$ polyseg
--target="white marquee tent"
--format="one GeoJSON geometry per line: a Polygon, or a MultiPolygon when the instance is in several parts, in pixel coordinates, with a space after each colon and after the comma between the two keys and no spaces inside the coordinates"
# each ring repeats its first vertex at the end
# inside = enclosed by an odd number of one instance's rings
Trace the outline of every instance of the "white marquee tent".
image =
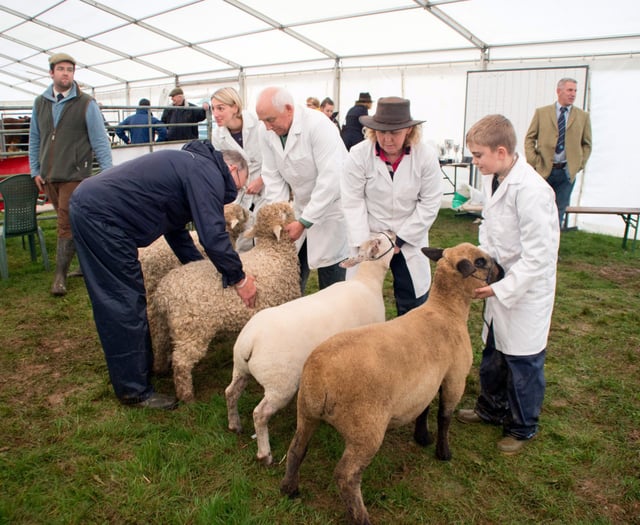
{"type": "MultiPolygon", "coordinates": [[[[188,99],[196,103],[208,98],[214,90],[225,85],[238,88],[250,110],[260,90],[267,85],[285,85],[302,104],[308,96],[333,98],[342,116],[362,91],[369,91],[374,99],[395,94],[411,99],[413,117],[425,119],[424,139],[440,145],[447,137],[461,144],[465,131],[478,115],[500,111],[514,121],[521,143],[534,107],[555,101],[555,81],[565,75],[578,77],[580,104],[592,114],[594,152],[573,193],[573,204],[597,206],[640,206],[640,177],[635,173],[633,125],[640,120],[640,3],[636,0],[540,0],[533,2],[518,0],[328,0],[318,3],[301,0],[109,0],[0,0],[0,107],[28,106],[49,84],[47,57],[55,52],[66,51],[78,60],[76,79],[105,106],[135,105],[140,97],[149,98],[154,105],[167,105],[169,89],[180,84],[188,99]]],[[[578,225],[585,230],[621,235],[624,224],[616,216],[579,216],[578,225]]]]}

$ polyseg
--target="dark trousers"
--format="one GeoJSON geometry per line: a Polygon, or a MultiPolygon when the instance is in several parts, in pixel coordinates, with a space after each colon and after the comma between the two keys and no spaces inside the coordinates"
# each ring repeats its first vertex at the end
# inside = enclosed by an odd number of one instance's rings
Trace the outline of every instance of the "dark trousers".
{"type": "Polygon", "coordinates": [[[416,298],[415,291],[410,273],[403,254],[401,252],[394,255],[391,260],[390,267],[393,277],[393,283],[394,295],[398,316],[402,315],[426,302],[428,296],[428,292],[420,297],[416,298]]]}
{"type": "Polygon", "coordinates": [[[150,382],[153,359],[146,307],[145,288],[136,243],[126,236],[122,230],[91,215],[91,211],[72,205],[70,215],[77,252],[84,275],[84,279],[93,308],[94,319],[104,352],[112,386],[118,399],[125,404],[137,403],[148,398],[154,392],[150,382]]]}
{"type": "Polygon", "coordinates": [[[556,204],[558,209],[559,225],[562,228],[565,211],[569,205],[572,191],[575,183],[575,180],[571,183],[569,175],[568,169],[565,165],[565,168],[553,168],[547,180],[548,184],[553,188],[556,196],[556,204]]]}
{"type": "MultiPolygon", "coordinates": [[[[320,290],[325,288],[337,282],[344,281],[346,277],[346,269],[340,267],[338,263],[329,266],[318,268],[318,286],[320,290]]],[[[307,242],[306,239],[298,253],[301,275],[300,282],[302,295],[304,295],[310,271],[308,264],[307,249],[307,242]]]]}
{"type": "Polygon", "coordinates": [[[532,437],[538,432],[538,423],[545,391],[544,365],[546,349],[535,355],[523,356],[513,356],[504,354],[496,349],[492,326],[487,339],[480,366],[480,378],[481,392],[476,403],[475,410],[484,421],[503,426],[504,435],[524,440],[532,437]]]}

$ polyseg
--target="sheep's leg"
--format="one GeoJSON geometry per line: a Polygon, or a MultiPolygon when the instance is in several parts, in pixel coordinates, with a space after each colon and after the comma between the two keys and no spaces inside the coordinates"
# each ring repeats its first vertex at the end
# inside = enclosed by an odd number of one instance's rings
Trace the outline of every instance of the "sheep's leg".
{"type": "Polygon", "coordinates": [[[148,300],[147,315],[153,353],[153,369],[156,374],[165,374],[169,371],[171,350],[170,338],[168,334],[168,329],[164,313],[155,302],[153,298],[149,297],[148,300]]]}
{"type": "Polygon", "coordinates": [[[346,506],[351,520],[356,525],[370,525],[369,516],[362,497],[361,484],[363,472],[375,455],[381,445],[385,432],[381,432],[382,436],[370,435],[366,441],[361,439],[356,443],[352,442],[345,436],[346,445],[344,453],[335,470],[334,475],[339,488],[340,495],[346,506]]]}
{"type": "Polygon", "coordinates": [[[225,394],[228,414],[228,426],[229,430],[239,433],[242,432],[242,426],[238,410],[238,402],[241,395],[244,391],[248,382],[249,376],[237,374],[234,370],[231,383],[225,390],[225,394]]]}
{"type": "Polygon", "coordinates": [[[464,383],[462,383],[462,388],[452,388],[448,383],[443,383],[440,388],[439,396],[438,425],[436,449],[436,457],[441,460],[451,460],[451,454],[448,439],[449,429],[454,410],[461,398],[464,390],[464,383]]]}
{"type": "Polygon", "coordinates": [[[433,443],[433,437],[428,428],[428,417],[430,406],[428,405],[422,413],[418,417],[415,422],[414,436],[414,440],[421,446],[425,447],[433,443]]]}
{"type": "Polygon", "coordinates": [[[297,426],[296,431],[288,450],[285,476],[280,485],[281,493],[293,498],[299,494],[299,472],[301,464],[306,455],[309,441],[319,424],[319,420],[302,417],[298,411],[297,426]]]}
{"type": "Polygon", "coordinates": [[[266,395],[256,407],[253,412],[254,427],[256,432],[258,449],[257,456],[258,461],[265,465],[269,465],[273,462],[269,439],[268,423],[273,414],[277,411],[277,407],[270,403],[266,395]]]}
{"type": "MultiPolygon", "coordinates": [[[[194,391],[192,375],[192,371],[194,367],[206,353],[208,341],[202,341],[189,342],[189,344],[180,344],[176,343],[173,354],[173,375],[177,398],[184,402],[189,402],[194,400],[194,391]]],[[[180,337],[174,336],[174,341],[179,341],[180,337]]]]}

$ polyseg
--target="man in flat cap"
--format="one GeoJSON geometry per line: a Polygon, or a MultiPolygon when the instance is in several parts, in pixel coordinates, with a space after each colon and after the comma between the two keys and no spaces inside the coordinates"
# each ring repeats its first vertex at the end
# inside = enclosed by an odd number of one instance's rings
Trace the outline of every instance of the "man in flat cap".
{"type": "Polygon", "coordinates": [[[193,104],[186,101],[183,90],[179,87],[176,87],[170,91],[169,96],[174,107],[165,109],[160,120],[167,125],[167,141],[188,140],[193,140],[199,138],[197,123],[205,119],[206,115],[205,110],[193,104]],[[184,126],[189,123],[196,124],[192,126],[184,126]]]}
{"type": "Polygon", "coordinates": [[[69,199],[80,182],[91,175],[94,154],[102,171],[112,166],[110,143],[105,127],[103,116],[96,101],[90,95],[83,93],[74,79],[76,61],[67,53],[56,53],[49,58],[50,74],[53,84],[35,99],[32,112],[29,139],[29,156],[31,175],[39,189],[47,194],[57,213],[57,240],[56,269],[51,292],[55,297],[67,294],[66,281],[68,269],[75,253],[75,249],[69,217],[69,199]]]}

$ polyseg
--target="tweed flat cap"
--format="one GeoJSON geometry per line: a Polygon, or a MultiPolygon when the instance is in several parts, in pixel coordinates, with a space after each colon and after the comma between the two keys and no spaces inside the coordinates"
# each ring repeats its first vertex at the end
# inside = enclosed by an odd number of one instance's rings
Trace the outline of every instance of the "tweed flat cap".
{"type": "Polygon", "coordinates": [[[49,65],[54,66],[59,63],[63,62],[67,62],[72,63],[75,67],[76,63],[74,58],[69,55],[65,53],[57,53],[49,56],[49,65]]]}
{"type": "Polygon", "coordinates": [[[173,89],[172,89],[169,94],[169,97],[172,97],[178,95],[183,95],[184,93],[182,89],[183,88],[177,87],[173,89]]]}

